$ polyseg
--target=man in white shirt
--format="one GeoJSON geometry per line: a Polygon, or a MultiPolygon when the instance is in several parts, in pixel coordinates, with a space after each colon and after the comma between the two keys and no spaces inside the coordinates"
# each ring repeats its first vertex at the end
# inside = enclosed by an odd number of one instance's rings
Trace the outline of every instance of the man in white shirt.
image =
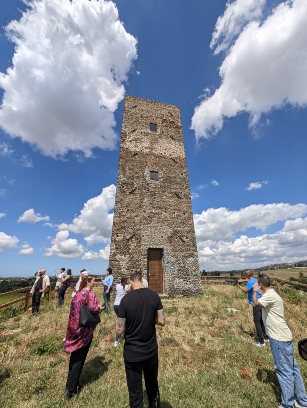
{"type": "Polygon", "coordinates": [[[273,357],[275,371],[282,391],[281,398],[281,404],[278,408],[307,408],[307,397],[303,380],[301,375],[300,370],[294,357],[294,346],[292,334],[288,326],[284,317],[284,307],[282,298],[270,286],[270,278],[266,275],[261,275],[253,287],[253,303],[254,307],[261,307],[263,320],[270,342],[271,350],[273,357]],[[264,292],[263,296],[257,300],[257,292],[259,288],[264,292]]]}
{"type": "Polygon", "coordinates": [[[39,313],[40,301],[41,297],[43,297],[46,292],[49,291],[50,285],[50,280],[46,273],[46,269],[42,269],[40,270],[39,270],[35,281],[33,286],[30,292],[32,295],[32,314],[39,313]]]}

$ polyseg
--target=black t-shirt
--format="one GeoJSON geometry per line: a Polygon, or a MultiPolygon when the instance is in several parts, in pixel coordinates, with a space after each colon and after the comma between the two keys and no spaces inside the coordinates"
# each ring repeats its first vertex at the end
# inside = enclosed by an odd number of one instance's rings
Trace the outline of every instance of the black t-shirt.
{"type": "Polygon", "coordinates": [[[35,286],[34,292],[37,292],[42,289],[43,279],[43,277],[40,277],[37,282],[35,286]]]}
{"type": "Polygon", "coordinates": [[[118,318],[125,318],[126,320],[125,340],[124,351],[124,359],[130,362],[138,362],[152,357],[156,354],[158,346],[157,347],[155,322],[157,311],[163,309],[160,297],[157,293],[147,288],[137,289],[125,295],[121,301],[118,312],[118,318]]]}

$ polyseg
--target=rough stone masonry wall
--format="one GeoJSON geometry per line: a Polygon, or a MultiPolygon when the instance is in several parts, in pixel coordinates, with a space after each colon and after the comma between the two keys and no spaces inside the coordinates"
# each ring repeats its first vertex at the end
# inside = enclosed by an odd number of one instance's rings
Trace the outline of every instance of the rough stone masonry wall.
{"type": "Polygon", "coordinates": [[[175,106],[130,96],[126,96],[125,101],[121,137],[120,154],[110,256],[109,262],[114,271],[115,282],[119,281],[122,274],[127,276],[139,265],[147,274],[147,254],[148,248],[163,248],[163,293],[168,294],[194,295],[201,294],[200,275],[186,162],[180,112],[180,108],[175,106]],[[150,171],[158,172],[159,180],[150,180],[150,171]],[[150,131],[150,123],[157,123],[157,132],[150,131]]]}

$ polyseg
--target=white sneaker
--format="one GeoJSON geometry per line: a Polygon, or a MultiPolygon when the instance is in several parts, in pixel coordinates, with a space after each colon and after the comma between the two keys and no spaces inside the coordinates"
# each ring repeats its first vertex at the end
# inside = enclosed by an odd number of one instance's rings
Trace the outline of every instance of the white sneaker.
{"type": "Polygon", "coordinates": [[[294,401],[294,407],[297,408],[307,408],[305,407],[304,407],[298,404],[297,401],[294,401]]]}
{"type": "Polygon", "coordinates": [[[265,343],[255,342],[254,345],[258,347],[265,347],[265,343]]]}
{"type": "Polygon", "coordinates": [[[114,342],[114,347],[117,347],[121,344],[117,341],[114,342]]]}

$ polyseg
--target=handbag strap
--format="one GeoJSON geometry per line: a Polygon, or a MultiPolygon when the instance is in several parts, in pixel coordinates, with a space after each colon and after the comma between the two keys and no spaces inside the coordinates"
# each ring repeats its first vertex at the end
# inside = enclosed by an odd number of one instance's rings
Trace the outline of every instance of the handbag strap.
{"type": "Polygon", "coordinates": [[[88,305],[89,291],[85,291],[87,292],[86,297],[86,301],[85,305],[88,305]]]}

